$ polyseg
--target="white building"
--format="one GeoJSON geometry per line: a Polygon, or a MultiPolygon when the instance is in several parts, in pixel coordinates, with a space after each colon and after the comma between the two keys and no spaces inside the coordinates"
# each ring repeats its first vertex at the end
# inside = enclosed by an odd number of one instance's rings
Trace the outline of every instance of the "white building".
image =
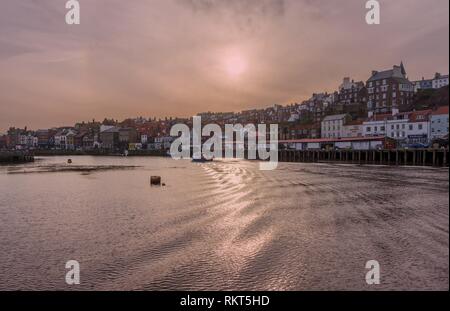
{"type": "Polygon", "coordinates": [[[349,138],[359,137],[363,137],[363,123],[364,122],[356,120],[358,121],[353,121],[349,122],[343,126],[343,130],[342,133],[343,133],[342,137],[349,138]]]}
{"type": "Polygon", "coordinates": [[[364,137],[385,136],[395,139],[399,144],[401,146],[416,144],[422,144],[427,145],[430,141],[430,124],[429,117],[431,113],[431,110],[416,111],[403,113],[398,113],[398,111],[394,110],[393,114],[375,115],[367,121],[363,123],[363,133],[364,137]]]}
{"type": "Polygon", "coordinates": [[[70,149],[74,149],[75,147],[74,136],[75,138],[76,133],[74,130],[65,128],[57,132],[54,137],[54,143],[56,148],[61,149],[66,149],[66,150],[70,149]]]}
{"type": "Polygon", "coordinates": [[[146,144],[148,141],[148,135],[146,134],[142,134],[141,137],[141,142],[142,144],[146,144]]]}
{"type": "Polygon", "coordinates": [[[445,86],[449,85],[449,76],[447,75],[441,75],[440,73],[436,73],[434,77],[435,78],[429,79],[422,78],[422,80],[415,81],[414,84],[414,91],[416,92],[420,89],[438,89],[445,86]]]}
{"type": "Polygon", "coordinates": [[[316,150],[339,149],[364,150],[369,150],[384,149],[387,139],[383,136],[378,137],[361,137],[357,138],[353,137],[336,139],[331,138],[311,139],[287,140],[280,140],[279,143],[282,149],[295,150],[316,150]]]}
{"type": "Polygon", "coordinates": [[[166,150],[170,149],[171,145],[175,138],[170,136],[160,136],[155,138],[153,143],[148,144],[148,149],[151,150],[166,150]]]}
{"type": "Polygon", "coordinates": [[[431,139],[442,138],[448,135],[449,131],[449,106],[444,106],[440,107],[431,113],[430,121],[430,125],[431,129],[430,131],[431,139]]]}
{"type": "Polygon", "coordinates": [[[328,116],[323,119],[321,123],[321,134],[322,138],[337,138],[344,137],[344,126],[348,120],[349,119],[349,115],[345,114],[342,114],[338,115],[334,115],[328,116]]]}
{"type": "Polygon", "coordinates": [[[32,148],[36,148],[38,144],[38,138],[34,136],[29,132],[28,133],[20,134],[19,137],[19,145],[21,145],[23,147],[32,148]]]}
{"type": "Polygon", "coordinates": [[[445,86],[449,85],[449,75],[441,75],[440,73],[436,73],[434,78],[432,81],[432,88],[434,89],[438,89],[445,86]]]}

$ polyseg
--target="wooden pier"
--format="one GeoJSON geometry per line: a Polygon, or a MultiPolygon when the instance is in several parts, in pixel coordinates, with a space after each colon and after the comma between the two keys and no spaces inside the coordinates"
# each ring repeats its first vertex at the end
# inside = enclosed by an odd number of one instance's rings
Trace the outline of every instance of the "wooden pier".
{"type": "Polygon", "coordinates": [[[22,163],[33,162],[35,157],[31,154],[27,152],[19,151],[0,151],[0,163],[2,164],[6,164],[13,163],[11,164],[22,163]]]}
{"type": "Polygon", "coordinates": [[[398,165],[409,166],[422,166],[445,167],[449,166],[449,149],[395,149],[393,150],[279,150],[279,162],[294,162],[317,163],[336,162],[358,164],[398,165]]]}

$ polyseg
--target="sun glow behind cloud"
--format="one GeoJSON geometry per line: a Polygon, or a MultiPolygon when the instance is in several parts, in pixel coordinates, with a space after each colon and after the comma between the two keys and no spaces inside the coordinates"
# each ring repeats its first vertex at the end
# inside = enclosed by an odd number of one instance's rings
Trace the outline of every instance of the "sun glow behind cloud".
{"type": "Polygon", "coordinates": [[[241,51],[235,49],[228,52],[223,56],[223,66],[228,77],[232,79],[236,79],[240,78],[247,72],[248,68],[248,62],[246,58],[241,51]]]}

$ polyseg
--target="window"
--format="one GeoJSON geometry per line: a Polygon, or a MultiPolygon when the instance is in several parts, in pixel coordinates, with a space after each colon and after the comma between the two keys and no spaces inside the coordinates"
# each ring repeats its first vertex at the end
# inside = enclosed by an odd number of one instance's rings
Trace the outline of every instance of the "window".
{"type": "Polygon", "coordinates": [[[367,127],[366,130],[367,132],[371,132],[371,127],[367,127]]]}
{"type": "Polygon", "coordinates": [[[411,125],[413,124],[409,125],[409,130],[412,131],[413,129],[413,125],[411,125]]]}
{"type": "Polygon", "coordinates": [[[385,127],[383,126],[381,126],[380,129],[381,132],[384,132],[385,131],[385,127]]]}
{"type": "Polygon", "coordinates": [[[375,133],[376,131],[377,133],[378,128],[376,125],[374,128],[375,133]]]}
{"type": "Polygon", "coordinates": [[[421,124],[419,124],[418,127],[419,130],[422,130],[423,129],[423,125],[421,124]]]}

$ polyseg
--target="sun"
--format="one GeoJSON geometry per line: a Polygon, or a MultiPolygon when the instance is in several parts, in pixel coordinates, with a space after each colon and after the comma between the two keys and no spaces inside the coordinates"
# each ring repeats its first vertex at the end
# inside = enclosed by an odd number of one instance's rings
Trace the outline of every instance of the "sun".
{"type": "Polygon", "coordinates": [[[234,53],[225,57],[224,66],[225,64],[225,70],[229,77],[234,78],[236,78],[242,76],[247,70],[247,63],[244,57],[238,53],[234,53]]]}

